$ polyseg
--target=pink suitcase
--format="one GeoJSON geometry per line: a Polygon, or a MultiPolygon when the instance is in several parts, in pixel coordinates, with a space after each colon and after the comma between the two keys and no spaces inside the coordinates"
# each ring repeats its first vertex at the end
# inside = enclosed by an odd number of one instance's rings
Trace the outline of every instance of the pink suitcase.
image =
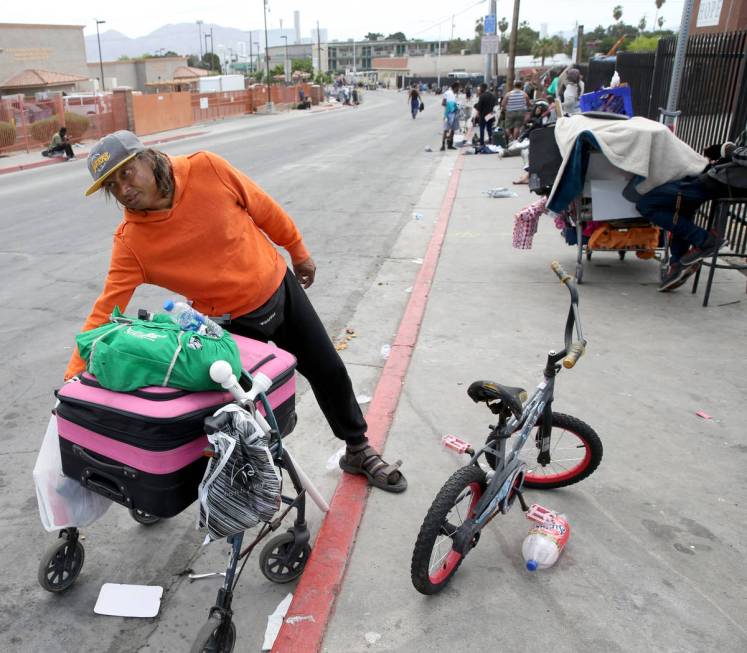
{"type": "MultiPolygon", "coordinates": [[[[63,471],[66,476],[79,479],[84,486],[129,508],[166,518],[178,514],[197,498],[197,487],[203,475],[207,460],[202,454],[208,443],[203,431],[203,420],[232,399],[229,392],[190,392],[173,388],[147,387],[124,393],[103,389],[92,375],[85,373],[80,380],[63,386],[56,394],[60,402],[56,410],[63,471]]],[[[234,335],[240,351],[243,367],[253,375],[261,371],[273,381],[267,396],[282,435],[290,433],[295,425],[295,358],[289,353],[272,345],[234,335]]],[[[258,408],[264,414],[264,406],[258,408]]]]}

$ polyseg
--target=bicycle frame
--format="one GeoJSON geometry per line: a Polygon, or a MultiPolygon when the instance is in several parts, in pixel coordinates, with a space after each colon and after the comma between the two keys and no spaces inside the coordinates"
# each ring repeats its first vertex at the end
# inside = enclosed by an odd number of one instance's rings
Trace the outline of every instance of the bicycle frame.
{"type": "Polygon", "coordinates": [[[525,444],[533,428],[540,423],[537,439],[539,452],[538,462],[543,465],[550,463],[550,444],[552,405],[554,394],[555,378],[562,367],[572,368],[585,350],[586,342],[582,331],[578,306],[578,295],[574,279],[566,274],[557,262],[553,262],[552,269],[569,290],[571,302],[565,326],[563,351],[549,351],[543,374],[544,378],[524,405],[520,416],[513,415],[505,405],[498,408],[499,422],[491,430],[486,443],[472,455],[469,464],[478,465],[479,457],[487,453],[495,456],[496,465],[487,487],[474,508],[474,516],[464,521],[454,536],[454,548],[466,552],[462,547],[470,544],[477,532],[499,513],[507,513],[517,496],[524,510],[528,510],[521,493],[526,465],[518,459],[519,452],[525,444]],[[511,450],[507,452],[507,440],[518,431],[518,437],[511,450]]]}

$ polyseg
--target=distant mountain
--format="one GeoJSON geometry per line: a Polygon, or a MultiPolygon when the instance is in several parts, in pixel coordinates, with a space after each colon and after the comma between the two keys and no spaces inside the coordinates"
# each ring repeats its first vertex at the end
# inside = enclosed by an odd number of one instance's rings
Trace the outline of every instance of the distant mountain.
{"type": "MultiPolygon", "coordinates": [[[[100,34],[101,44],[101,56],[104,61],[117,61],[121,56],[138,57],[146,53],[155,54],[162,48],[165,52],[170,50],[182,55],[197,54],[210,50],[210,37],[206,43],[205,35],[212,29],[214,41],[212,50],[217,53],[222,47],[226,50],[232,49],[234,54],[245,56],[249,54],[249,41],[259,45],[259,50],[264,51],[264,30],[245,31],[234,28],[203,24],[200,31],[196,23],[167,24],[144,37],[132,38],[114,30],[108,30],[100,34]]],[[[99,58],[97,38],[95,34],[85,37],[86,57],[88,62],[98,62],[99,58]]],[[[283,44],[280,29],[268,30],[268,43],[270,47],[283,44]]],[[[294,29],[285,29],[283,33],[287,36],[290,44],[296,39],[294,29]]],[[[253,52],[257,53],[257,45],[252,45],[253,52]]],[[[311,39],[302,39],[305,43],[311,39]]]]}

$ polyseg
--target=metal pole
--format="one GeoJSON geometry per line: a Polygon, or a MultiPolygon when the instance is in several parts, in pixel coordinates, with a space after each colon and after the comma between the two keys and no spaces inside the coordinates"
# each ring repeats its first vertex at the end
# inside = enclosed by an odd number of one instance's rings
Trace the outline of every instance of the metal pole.
{"type": "MultiPolygon", "coordinates": [[[[209,37],[212,40],[211,34],[206,33],[204,36],[205,42],[205,54],[207,55],[209,52],[207,46],[207,41],[209,37]]],[[[213,58],[211,57],[210,56],[209,61],[210,70],[212,73],[213,67],[213,58]]],[[[211,47],[212,49],[212,44],[211,47]]]]}
{"type": "Polygon", "coordinates": [[[687,37],[692,14],[694,0],[685,0],[683,8],[680,27],[673,65],[669,91],[666,107],[666,113],[663,114],[664,118],[664,123],[671,128],[673,128],[677,114],[676,110],[684,68],[687,44],[687,37]]]}
{"type": "Polygon", "coordinates": [[[202,48],[202,40],[201,27],[203,23],[203,21],[201,20],[197,20],[199,38],[200,56],[200,62],[202,62],[203,53],[202,48]]]}
{"type": "Polygon", "coordinates": [[[249,68],[250,74],[253,70],[253,61],[252,44],[252,40],[251,33],[250,31],[249,50],[250,48],[249,63],[249,68]]]}
{"type": "Polygon", "coordinates": [[[271,97],[271,82],[269,64],[268,44],[267,23],[266,13],[268,0],[263,0],[264,16],[265,49],[265,58],[267,78],[267,92],[268,96],[267,101],[267,112],[272,112],[273,107],[271,97]]]}
{"type": "Polygon", "coordinates": [[[282,35],[281,37],[284,41],[284,63],[283,61],[284,79],[287,84],[289,82],[288,61],[288,44],[287,39],[288,39],[287,35],[282,35]]]}
{"type": "MultiPolygon", "coordinates": [[[[492,74],[496,79],[496,88],[497,86],[498,64],[498,56],[496,52],[495,54],[491,55],[492,61],[492,65],[491,70],[492,74]]],[[[494,35],[498,34],[497,19],[497,11],[496,0],[491,0],[491,11],[495,18],[493,34],[494,35]]]]}
{"type": "Polygon", "coordinates": [[[211,25],[210,33],[211,53],[211,71],[212,69],[212,62],[215,56],[214,53],[214,44],[213,29],[211,25]]]}
{"type": "Polygon", "coordinates": [[[100,66],[101,82],[101,86],[102,92],[105,91],[104,71],[103,66],[101,50],[100,38],[99,31],[99,24],[103,24],[107,21],[95,19],[97,33],[97,37],[99,57],[100,66]]]}
{"type": "Polygon", "coordinates": [[[321,60],[321,50],[320,39],[319,22],[317,19],[317,35],[318,57],[318,71],[320,75],[322,73],[321,60]]]}
{"type": "Polygon", "coordinates": [[[515,63],[517,36],[519,18],[520,4],[520,0],[514,0],[511,34],[510,38],[509,49],[508,76],[506,82],[506,91],[510,91],[513,87],[513,83],[516,75],[515,67],[515,63]]]}
{"type": "MultiPolygon", "coordinates": [[[[437,63],[436,67],[437,75],[437,89],[441,89],[440,76],[440,67],[441,45],[441,27],[439,23],[439,38],[437,56],[437,63]]],[[[404,82],[403,87],[404,89],[404,82]]]]}

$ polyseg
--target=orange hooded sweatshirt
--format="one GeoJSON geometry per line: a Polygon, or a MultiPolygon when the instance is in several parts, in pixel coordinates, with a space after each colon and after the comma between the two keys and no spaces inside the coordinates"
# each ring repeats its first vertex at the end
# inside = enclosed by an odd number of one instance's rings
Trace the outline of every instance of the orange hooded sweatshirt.
{"type": "MultiPolygon", "coordinates": [[[[156,285],[186,296],[202,314],[241,316],[263,305],[280,286],[287,267],[284,259],[267,238],[289,251],[293,263],[299,263],[310,257],[299,231],[284,209],[248,177],[213,153],[199,152],[189,156],[170,157],[176,182],[171,209],[144,212],[125,209],[123,218],[114,235],[110,266],[104,287],[83,327],[84,331],[106,324],[115,305],[125,310],[137,286],[144,283],[156,285]]],[[[86,364],[75,349],[65,373],[65,380],[85,370],[86,364]]]]}

